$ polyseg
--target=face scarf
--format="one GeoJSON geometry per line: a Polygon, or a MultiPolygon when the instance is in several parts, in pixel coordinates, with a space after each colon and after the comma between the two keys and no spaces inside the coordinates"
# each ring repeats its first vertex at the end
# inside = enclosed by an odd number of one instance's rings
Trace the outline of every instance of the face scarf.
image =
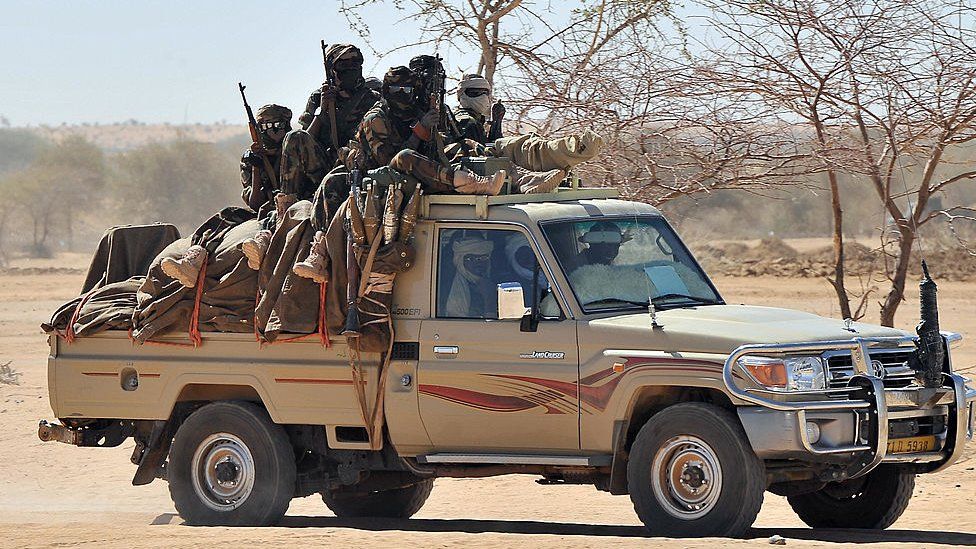
{"type": "Polygon", "coordinates": [[[486,79],[480,77],[464,78],[459,84],[458,93],[458,100],[461,108],[471,110],[484,117],[489,116],[491,105],[491,87],[486,79]],[[487,89],[490,93],[476,97],[470,97],[464,93],[468,88],[473,89],[487,89]]]}
{"type": "Polygon", "coordinates": [[[488,311],[471,311],[471,292],[472,288],[482,284],[487,280],[488,272],[476,273],[469,271],[464,264],[464,258],[468,255],[491,255],[494,246],[492,242],[478,238],[464,238],[455,242],[452,248],[454,252],[453,263],[456,269],[456,273],[450,287],[446,307],[448,316],[457,317],[477,316],[488,313],[488,311]]]}

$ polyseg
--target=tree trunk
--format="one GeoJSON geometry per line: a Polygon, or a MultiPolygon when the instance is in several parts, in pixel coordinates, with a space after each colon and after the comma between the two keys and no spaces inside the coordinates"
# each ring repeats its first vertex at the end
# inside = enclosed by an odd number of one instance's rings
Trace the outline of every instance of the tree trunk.
{"type": "Polygon", "coordinates": [[[841,314],[844,319],[853,318],[850,304],[850,300],[845,287],[845,263],[843,227],[843,212],[841,204],[840,195],[836,174],[830,169],[828,176],[831,193],[831,200],[833,220],[832,234],[833,238],[834,264],[834,279],[828,278],[836,293],[841,314]]]}
{"type": "Polygon", "coordinates": [[[899,245],[899,256],[897,260],[894,275],[891,279],[891,287],[881,306],[881,325],[894,328],[895,315],[899,306],[904,299],[904,294],[911,257],[911,250],[916,236],[911,228],[899,227],[901,238],[899,245]]]}

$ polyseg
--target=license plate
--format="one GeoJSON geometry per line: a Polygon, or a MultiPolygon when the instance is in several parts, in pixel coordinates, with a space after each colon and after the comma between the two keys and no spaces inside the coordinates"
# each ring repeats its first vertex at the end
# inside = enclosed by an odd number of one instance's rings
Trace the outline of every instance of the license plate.
{"type": "Polygon", "coordinates": [[[923,436],[904,438],[890,439],[887,444],[887,454],[931,452],[935,450],[936,446],[936,438],[933,434],[927,436],[923,436]]]}

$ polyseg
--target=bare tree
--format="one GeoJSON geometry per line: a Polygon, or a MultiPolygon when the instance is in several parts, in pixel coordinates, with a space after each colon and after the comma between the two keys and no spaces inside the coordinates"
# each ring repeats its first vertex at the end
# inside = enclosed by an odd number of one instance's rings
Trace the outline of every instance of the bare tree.
{"type": "Polygon", "coordinates": [[[810,146],[830,189],[833,215],[834,276],[828,279],[834,287],[844,316],[864,314],[866,294],[853,312],[844,282],[843,212],[838,180],[841,175],[870,183],[886,215],[894,220],[898,237],[885,267],[888,289],[881,306],[881,323],[893,326],[896,309],[903,300],[912,247],[922,226],[940,215],[928,208],[932,196],[976,176],[971,166],[951,165],[945,152],[974,138],[976,58],[971,47],[973,29],[955,24],[964,18],[972,22],[972,14],[944,0],[918,3],[885,2],[878,0],[819,1],[773,0],[760,3],[734,0],[708,3],[713,14],[708,25],[721,39],[717,45],[703,43],[698,74],[716,94],[775,107],[783,114],[770,123],[793,120],[808,126],[812,133],[810,146]]]}

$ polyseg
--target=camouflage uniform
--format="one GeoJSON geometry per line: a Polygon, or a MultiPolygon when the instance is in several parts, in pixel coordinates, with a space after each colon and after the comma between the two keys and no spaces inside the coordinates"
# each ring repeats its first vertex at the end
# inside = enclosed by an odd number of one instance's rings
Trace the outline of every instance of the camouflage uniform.
{"type": "Polygon", "coordinates": [[[327,153],[309,133],[303,130],[293,130],[286,136],[283,144],[280,171],[281,192],[288,195],[293,195],[299,200],[310,199],[317,187],[332,166],[328,162],[327,153]]]}
{"type": "Polygon", "coordinates": [[[363,168],[367,170],[388,166],[399,171],[411,174],[423,183],[426,192],[444,192],[452,188],[453,169],[446,167],[424,154],[432,149],[428,142],[421,142],[417,150],[407,148],[407,141],[412,132],[409,124],[398,120],[392,115],[386,101],[380,101],[366,115],[355,137],[364,155],[363,168]]]}
{"type": "Polygon", "coordinates": [[[315,113],[321,103],[321,89],[312,90],[304,112],[299,118],[301,128],[290,132],[284,141],[281,166],[281,189],[283,193],[295,195],[299,199],[310,199],[325,176],[336,165],[340,156],[336,146],[343,147],[352,139],[365,113],[379,99],[379,95],[367,87],[361,73],[362,55],[359,49],[354,46],[343,44],[329,46],[326,53],[334,67],[336,81],[339,88],[336,94],[336,130],[337,144],[332,143],[330,119],[327,112],[315,113]],[[346,74],[350,74],[353,81],[348,83],[341,78],[346,74]],[[311,128],[316,116],[320,117],[316,128],[311,128]]]}
{"type": "MultiPolygon", "coordinates": [[[[252,178],[253,170],[257,169],[262,188],[267,189],[272,196],[279,189],[274,185],[266,171],[259,163],[256,167],[249,159],[250,156],[255,154],[247,148],[242,155],[240,164],[241,182],[243,187],[242,194],[242,198],[245,204],[248,204],[248,198],[251,194],[253,180],[252,178]]],[[[281,156],[280,152],[274,151],[278,154],[273,154],[269,155],[269,161],[275,173],[279,173],[281,156]]]]}
{"type": "MultiPolygon", "coordinates": [[[[259,213],[264,214],[272,208],[267,208],[274,194],[280,190],[280,185],[273,181],[266,169],[260,153],[255,152],[248,148],[242,154],[240,166],[242,188],[242,198],[245,204],[249,204],[249,200],[254,182],[253,176],[256,169],[260,186],[265,192],[265,204],[261,206],[259,213]]],[[[292,115],[291,110],[280,105],[272,104],[260,107],[256,113],[255,118],[259,125],[268,122],[282,122],[289,126],[292,115]]],[[[279,173],[281,161],[281,143],[276,143],[266,135],[262,135],[267,153],[267,157],[276,178],[279,173]]]]}

